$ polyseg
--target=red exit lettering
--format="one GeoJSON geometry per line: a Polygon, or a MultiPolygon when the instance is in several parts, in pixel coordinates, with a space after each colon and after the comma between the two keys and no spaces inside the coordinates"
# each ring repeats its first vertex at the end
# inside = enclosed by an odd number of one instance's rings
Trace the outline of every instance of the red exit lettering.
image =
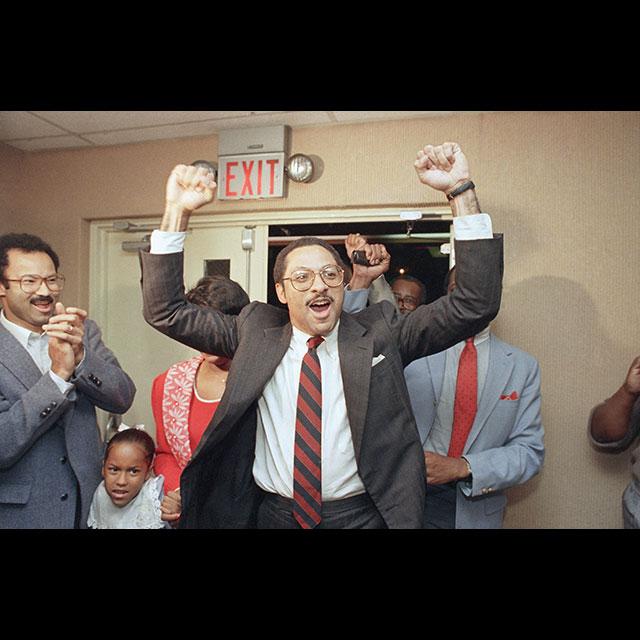
{"type": "Polygon", "coordinates": [[[231,198],[280,197],[282,176],[278,173],[278,167],[282,165],[282,160],[275,158],[256,158],[251,159],[226,160],[223,171],[224,179],[223,197],[231,198]]]}

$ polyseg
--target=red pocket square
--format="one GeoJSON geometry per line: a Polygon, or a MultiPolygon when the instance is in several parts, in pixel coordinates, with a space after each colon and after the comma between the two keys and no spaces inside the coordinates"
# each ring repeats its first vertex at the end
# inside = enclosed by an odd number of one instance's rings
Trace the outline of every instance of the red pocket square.
{"type": "Polygon", "coordinates": [[[500,395],[500,400],[517,400],[519,397],[517,391],[513,391],[510,395],[503,395],[505,394],[500,395]]]}

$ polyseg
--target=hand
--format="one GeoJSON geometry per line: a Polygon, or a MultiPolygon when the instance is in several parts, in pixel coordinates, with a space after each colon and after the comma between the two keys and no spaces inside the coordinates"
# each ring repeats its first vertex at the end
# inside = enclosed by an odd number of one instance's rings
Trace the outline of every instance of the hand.
{"type": "Polygon", "coordinates": [[[367,288],[378,277],[388,271],[390,265],[391,257],[383,244],[368,244],[366,238],[358,234],[349,234],[345,240],[345,247],[349,260],[354,250],[363,250],[367,259],[371,266],[352,264],[353,276],[349,284],[352,290],[356,289],[367,288]]]}
{"type": "Polygon", "coordinates": [[[640,394],[640,356],[637,356],[633,361],[627,375],[624,385],[625,390],[634,395],[640,394]]]}
{"type": "Polygon", "coordinates": [[[444,484],[450,482],[460,480],[467,477],[469,473],[466,462],[460,458],[455,458],[441,455],[426,451],[424,453],[427,470],[427,484],[436,485],[444,484]]]}
{"type": "Polygon", "coordinates": [[[88,314],[85,310],[73,307],[66,307],[59,302],[55,304],[54,314],[42,328],[49,337],[49,353],[52,363],[51,370],[64,379],[68,380],[77,366],[81,361],[84,355],[83,337],[84,333],[84,322],[88,314]]]}
{"type": "Polygon", "coordinates": [[[176,490],[168,492],[164,497],[161,503],[160,510],[161,508],[161,520],[171,523],[173,525],[177,524],[181,514],[181,501],[180,490],[178,487],[176,490]]]}
{"type": "Polygon", "coordinates": [[[166,187],[166,199],[167,205],[191,212],[212,201],[216,184],[213,174],[204,167],[177,165],[170,174],[166,187]]]}
{"type": "Polygon", "coordinates": [[[414,164],[416,171],[421,182],[439,191],[448,192],[470,179],[467,159],[458,144],[454,142],[446,142],[438,146],[426,145],[422,150],[418,151],[417,158],[414,164]]]}

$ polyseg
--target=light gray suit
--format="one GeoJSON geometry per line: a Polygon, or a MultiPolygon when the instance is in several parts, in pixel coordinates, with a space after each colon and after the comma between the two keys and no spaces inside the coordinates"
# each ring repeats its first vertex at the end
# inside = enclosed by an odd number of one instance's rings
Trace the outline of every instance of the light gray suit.
{"type": "MultiPolygon", "coordinates": [[[[489,363],[486,380],[478,404],[478,410],[462,455],[469,461],[473,472],[472,483],[462,481],[457,484],[456,515],[456,528],[501,528],[507,500],[503,489],[525,482],[539,471],[544,460],[543,429],[541,417],[540,374],[538,362],[531,355],[500,340],[491,333],[489,363]]],[[[445,368],[446,351],[414,361],[405,368],[405,376],[412,406],[423,446],[436,419],[439,398],[442,391],[445,368]]]]}
{"type": "Polygon", "coordinates": [[[98,326],[92,320],[86,320],[84,341],[85,353],[83,361],[70,380],[76,387],[64,396],[47,372],[43,375],[27,351],[4,327],[0,324],[0,528],[73,528],[79,499],[79,525],[84,528],[93,494],[100,481],[103,447],[96,418],[95,406],[113,413],[125,413],[133,402],[135,387],[128,375],[122,370],[112,352],[103,344],[98,326]]]}

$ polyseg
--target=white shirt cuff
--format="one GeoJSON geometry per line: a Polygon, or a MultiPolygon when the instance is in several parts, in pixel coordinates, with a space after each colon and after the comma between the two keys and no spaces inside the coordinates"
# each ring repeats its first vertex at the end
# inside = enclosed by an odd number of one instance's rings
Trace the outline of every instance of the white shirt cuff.
{"type": "Polygon", "coordinates": [[[48,371],[51,378],[56,385],[58,387],[62,394],[64,394],[68,391],[74,387],[74,385],[63,379],[51,370],[48,371]]]}
{"type": "Polygon", "coordinates": [[[186,232],[171,232],[158,230],[154,230],[151,235],[150,244],[150,253],[155,254],[166,254],[183,252],[186,236],[186,232]]]}
{"type": "Polygon", "coordinates": [[[489,239],[493,238],[492,224],[490,216],[484,213],[461,216],[463,217],[453,217],[454,235],[454,240],[466,240],[489,239]]]}

